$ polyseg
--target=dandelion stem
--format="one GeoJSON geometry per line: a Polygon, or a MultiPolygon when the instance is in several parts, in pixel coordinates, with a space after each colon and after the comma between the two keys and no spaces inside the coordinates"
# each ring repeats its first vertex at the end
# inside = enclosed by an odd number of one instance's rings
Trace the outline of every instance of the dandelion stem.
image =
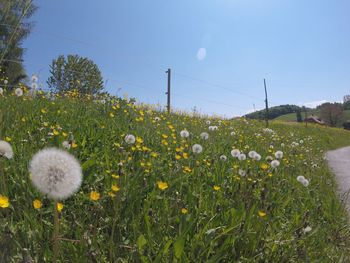
{"type": "Polygon", "coordinates": [[[57,260],[59,248],[59,214],[57,206],[58,202],[56,200],[54,203],[54,221],[53,238],[53,263],[55,263],[57,260]]]}

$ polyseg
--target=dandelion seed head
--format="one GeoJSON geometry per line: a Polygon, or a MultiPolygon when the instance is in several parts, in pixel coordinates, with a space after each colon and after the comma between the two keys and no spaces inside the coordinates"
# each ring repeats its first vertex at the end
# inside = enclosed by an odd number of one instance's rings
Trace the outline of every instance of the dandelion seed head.
{"type": "Polygon", "coordinates": [[[193,152],[197,154],[201,153],[203,150],[202,146],[198,144],[194,144],[192,148],[193,152]]]}
{"type": "Polygon", "coordinates": [[[180,132],[180,136],[183,138],[188,138],[190,134],[189,133],[187,130],[183,130],[180,132]]]}
{"type": "Polygon", "coordinates": [[[38,81],[38,77],[36,75],[32,75],[31,80],[33,82],[37,82],[38,81]]]}
{"type": "Polygon", "coordinates": [[[238,158],[239,154],[240,156],[240,151],[238,149],[233,149],[231,152],[231,154],[234,158],[238,158]]]}
{"type": "Polygon", "coordinates": [[[63,200],[74,194],[80,187],[82,180],[82,170],[80,165],[76,158],[67,152],[56,148],[48,148],[40,151],[35,154],[30,162],[29,167],[32,183],[38,190],[54,200],[63,200]]]}
{"type": "Polygon", "coordinates": [[[249,157],[253,159],[254,159],[254,158],[257,153],[258,152],[252,151],[251,150],[248,154],[249,157]]]}
{"type": "Polygon", "coordinates": [[[129,144],[134,144],[136,140],[135,136],[130,134],[129,134],[125,136],[125,142],[129,144]]]}
{"type": "Polygon", "coordinates": [[[13,151],[12,147],[8,142],[0,140],[0,157],[3,156],[7,158],[8,159],[12,159],[13,157],[13,151]]]}
{"type": "Polygon", "coordinates": [[[246,160],[246,155],[243,153],[242,153],[238,155],[238,159],[239,161],[243,161],[246,160]]]}
{"type": "Polygon", "coordinates": [[[202,132],[200,135],[201,139],[206,140],[209,138],[209,134],[206,132],[202,132]]]}
{"type": "Polygon", "coordinates": [[[302,183],[305,179],[305,177],[303,176],[298,176],[297,179],[298,182],[302,183]]]}
{"type": "Polygon", "coordinates": [[[246,175],[246,171],[242,169],[238,169],[240,170],[238,172],[241,177],[245,177],[246,175]]]}
{"type": "Polygon", "coordinates": [[[272,168],[276,169],[280,164],[281,163],[277,160],[273,160],[273,162],[272,160],[270,164],[272,168]]]}
{"type": "Polygon", "coordinates": [[[227,161],[227,159],[226,155],[221,155],[220,158],[221,161],[227,161]]]}
{"type": "Polygon", "coordinates": [[[23,90],[20,88],[16,88],[15,90],[15,94],[17,97],[21,97],[23,94],[23,90]]]}
{"type": "Polygon", "coordinates": [[[260,159],[262,158],[260,154],[256,153],[254,157],[254,160],[258,161],[262,160],[260,159]]]}
{"type": "Polygon", "coordinates": [[[276,159],[282,159],[284,154],[282,151],[277,151],[275,154],[276,159]]]}

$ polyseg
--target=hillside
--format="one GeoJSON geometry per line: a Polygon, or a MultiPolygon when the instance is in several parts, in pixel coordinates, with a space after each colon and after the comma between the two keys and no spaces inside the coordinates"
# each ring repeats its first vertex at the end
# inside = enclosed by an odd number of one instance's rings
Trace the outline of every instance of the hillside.
{"type": "MultiPolygon", "coordinates": [[[[325,150],[349,145],[350,133],[340,129],[312,126],[307,129],[302,125],[271,124],[270,130],[257,121],[212,119],[168,114],[145,108],[118,98],[107,98],[95,101],[90,97],[77,98],[77,94],[71,93],[49,99],[44,96],[33,98],[27,96],[17,97],[11,94],[0,96],[0,138],[10,143],[14,151],[14,158],[0,158],[0,230],[1,258],[6,262],[19,262],[25,248],[36,262],[51,261],[56,250],[60,262],[76,262],[285,262],[311,261],[329,262],[350,261],[347,247],[349,229],[346,212],[335,191],[336,185],[323,157],[325,150]],[[82,165],[83,177],[81,188],[68,199],[59,200],[58,212],[53,201],[34,187],[32,181],[36,174],[29,174],[28,166],[34,154],[46,147],[56,147],[74,156],[82,165]],[[54,209],[59,215],[59,248],[52,248],[54,209]]],[[[62,163],[43,163],[43,167],[50,165],[63,173],[62,163]]]]}
{"type": "MultiPolygon", "coordinates": [[[[291,114],[286,114],[278,117],[274,119],[274,120],[290,122],[296,122],[296,113],[289,113],[291,114]]],[[[320,116],[319,110],[313,109],[315,110],[312,110],[308,111],[308,116],[312,115],[312,114],[316,116],[320,116]]],[[[345,110],[343,120],[350,120],[350,110],[345,110]]],[[[304,113],[302,113],[302,117],[304,118],[304,113]]],[[[338,125],[341,126],[341,124],[338,125]]]]}

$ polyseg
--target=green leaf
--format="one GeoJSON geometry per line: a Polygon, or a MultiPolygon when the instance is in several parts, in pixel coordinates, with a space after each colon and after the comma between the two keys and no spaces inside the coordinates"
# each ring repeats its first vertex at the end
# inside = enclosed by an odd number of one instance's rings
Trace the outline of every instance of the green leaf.
{"type": "Polygon", "coordinates": [[[147,244],[147,241],[143,234],[142,234],[138,237],[137,242],[137,244],[139,252],[139,253],[143,253],[142,252],[143,247],[147,244]]]}
{"type": "Polygon", "coordinates": [[[85,170],[86,170],[91,167],[95,164],[95,160],[94,159],[90,159],[86,161],[82,164],[82,169],[85,170]]]}
{"type": "Polygon", "coordinates": [[[179,237],[175,243],[174,246],[175,257],[178,258],[180,258],[183,252],[185,243],[185,239],[181,237],[179,237]]]}

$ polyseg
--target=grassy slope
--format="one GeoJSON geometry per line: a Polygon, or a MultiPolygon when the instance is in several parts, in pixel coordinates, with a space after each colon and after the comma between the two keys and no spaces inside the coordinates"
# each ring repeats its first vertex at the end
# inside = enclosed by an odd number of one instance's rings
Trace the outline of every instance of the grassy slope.
{"type": "MultiPolygon", "coordinates": [[[[290,113],[292,114],[288,114],[280,116],[274,119],[274,120],[290,122],[296,122],[296,113],[290,113]]],[[[344,110],[344,120],[350,120],[350,110],[346,110],[345,112],[344,110]]],[[[312,111],[308,113],[309,115],[313,114],[317,116],[319,116],[319,111],[315,110],[312,111]]]]}
{"type": "Polygon", "coordinates": [[[0,256],[8,262],[18,262],[22,249],[26,247],[37,262],[49,261],[51,257],[52,202],[31,187],[27,166],[32,155],[40,149],[49,146],[61,146],[64,132],[73,134],[78,147],[69,151],[83,163],[84,181],[80,192],[65,201],[61,217],[61,234],[66,238],[80,241],[76,243],[61,241],[60,259],[71,262],[117,262],[172,262],[206,262],[233,261],[295,262],[299,261],[324,262],[336,262],[350,258],[346,247],[349,228],[344,208],[336,196],[334,180],[323,159],[323,152],[327,149],[350,144],[350,134],[342,130],[311,126],[307,129],[297,124],[289,125],[273,123],[271,128],[276,131],[276,136],[264,131],[260,122],[226,121],[220,124],[216,119],[211,122],[219,127],[218,131],[210,132],[210,140],[204,141],[199,138],[200,133],[209,129],[204,119],[142,111],[123,101],[116,102],[117,107],[68,99],[62,99],[51,102],[45,99],[30,100],[11,97],[0,98],[1,138],[10,137],[15,153],[15,159],[1,162],[5,169],[6,189],[0,188],[0,193],[9,196],[11,208],[0,209],[0,256]],[[282,148],[281,143],[286,144],[283,149],[285,156],[277,170],[263,170],[260,165],[266,163],[265,157],[282,148]],[[230,157],[230,150],[234,147],[246,152],[256,150],[264,158],[260,161],[239,161],[230,157]],[[128,132],[143,138],[134,146],[126,145],[123,139],[128,132]],[[203,153],[195,155],[190,151],[193,143],[200,143],[204,149],[203,153]],[[310,180],[310,187],[305,187],[295,180],[298,175],[303,175],[310,180]],[[191,132],[191,138],[184,140],[180,139],[179,132],[185,128],[191,132]],[[101,200],[91,201],[88,194],[93,190],[101,193],[101,200]],[[121,189],[113,199],[109,194],[112,184],[117,184],[121,189]],[[34,199],[43,200],[43,207],[37,211],[31,206],[34,199]],[[163,191],[157,188],[156,181],[164,181],[170,186],[163,191]],[[238,176],[238,168],[247,171],[248,175],[243,177],[238,176]],[[313,230],[309,234],[302,233],[305,226],[311,226],[313,230]],[[228,157],[227,163],[219,160],[221,153],[228,157]],[[297,147],[291,147],[292,142],[305,141],[297,147]],[[48,136],[54,130],[59,131],[59,135],[48,136]],[[188,214],[181,214],[181,208],[187,208],[188,214]],[[154,122],[155,115],[163,119],[158,122],[154,122]],[[115,180],[111,174],[117,174],[121,177],[115,180]],[[214,190],[212,186],[221,186],[219,191],[214,190]],[[259,212],[267,213],[264,217],[259,216],[259,212]],[[158,157],[152,157],[152,153],[158,153],[158,157]],[[182,153],[188,153],[188,160],[182,153]]]}

